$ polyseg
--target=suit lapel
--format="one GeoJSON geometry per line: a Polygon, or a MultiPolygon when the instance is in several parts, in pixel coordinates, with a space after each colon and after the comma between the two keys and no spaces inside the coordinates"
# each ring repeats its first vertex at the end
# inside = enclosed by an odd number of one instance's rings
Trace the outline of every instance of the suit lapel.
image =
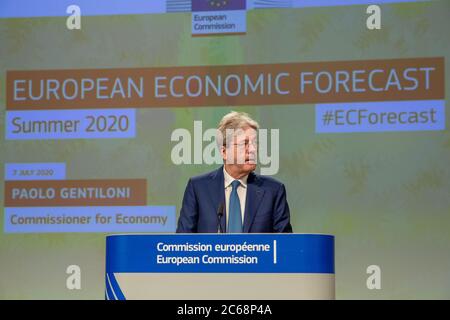
{"type": "Polygon", "coordinates": [[[255,217],[260,204],[264,193],[263,189],[259,187],[258,180],[257,176],[253,173],[250,173],[247,182],[247,192],[246,199],[244,223],[243,230],[244,233],[248,233],[255,217]]]}
{"type": "Polygon", "coordinates": [[[211,185],[210,194],[212,202],[213,209],[212,214],[214,215],[214,219],[218,219],[217,213],[220,203],[224,203],[223,215],[221,221],[221,225],[223,232],[226,232],[226,206],[224,184],[223,165],[219,169],[211,173],[211,185]]]}

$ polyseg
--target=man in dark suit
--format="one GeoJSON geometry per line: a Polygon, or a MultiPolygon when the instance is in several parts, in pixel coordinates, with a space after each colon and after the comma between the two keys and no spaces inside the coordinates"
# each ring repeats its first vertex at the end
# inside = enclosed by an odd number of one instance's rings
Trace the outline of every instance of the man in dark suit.
{"type": "Polygon", "coordinates": [[[272,178],[255,174],[257,147],[257,130],[260,126],[245,113],[231,112],[223,117],[219,124],[217,141],[225,164],[218,169],[206,174],[191,178],[188,183],[185,192],[177,228],[177,233],[215,233],[219,232],[236,233],[269,233],[292,232],[289,208],[286,198],[286,191],[283,184],[272,178]]]}

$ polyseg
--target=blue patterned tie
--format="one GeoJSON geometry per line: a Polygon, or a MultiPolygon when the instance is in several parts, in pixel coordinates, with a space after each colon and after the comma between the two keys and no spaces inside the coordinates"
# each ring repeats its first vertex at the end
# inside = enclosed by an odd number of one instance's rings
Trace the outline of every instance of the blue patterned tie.
{"type": "Polygon", "coordinates": [[[237,188],[241,185],[239,180],[235,180],[231,183],[232,189],[229,201],[229,216],[228,229],[228,233],[242,233],[242,222],[241,209],[239,197],[237,192],[237,188]]]}

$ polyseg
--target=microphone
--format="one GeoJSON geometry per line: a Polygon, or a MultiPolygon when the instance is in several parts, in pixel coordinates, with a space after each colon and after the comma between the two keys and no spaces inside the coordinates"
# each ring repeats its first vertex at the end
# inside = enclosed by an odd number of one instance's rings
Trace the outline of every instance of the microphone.
{"type": "Polygon", "coordinates": [[[219,233],[224,233],[224,232],[221,225],[221,220],[224,213],[224,205],[225,204],[221,203],[220,204],[217,211],[218,221],[218,227],[219,233]]]}

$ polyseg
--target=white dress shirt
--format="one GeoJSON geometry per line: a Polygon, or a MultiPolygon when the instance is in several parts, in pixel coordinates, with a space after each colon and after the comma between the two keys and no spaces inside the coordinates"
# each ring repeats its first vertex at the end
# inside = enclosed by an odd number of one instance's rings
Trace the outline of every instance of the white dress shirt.
{"type": "Polygon", "coordinates": [[[231,183],[235,180],[239,180],[240,184],[237,189],[237,193],[240,201],[241,213],[242,221],[242,225],[244,225],[245,209],[246,200],[247,184],[248,174],[240,179],[235,179],[229,175],[223,166],[224,180],[225,193],[226,209],[226,220],[228,223],[229,211],[229,202],[232,189],[231,183]]]}

